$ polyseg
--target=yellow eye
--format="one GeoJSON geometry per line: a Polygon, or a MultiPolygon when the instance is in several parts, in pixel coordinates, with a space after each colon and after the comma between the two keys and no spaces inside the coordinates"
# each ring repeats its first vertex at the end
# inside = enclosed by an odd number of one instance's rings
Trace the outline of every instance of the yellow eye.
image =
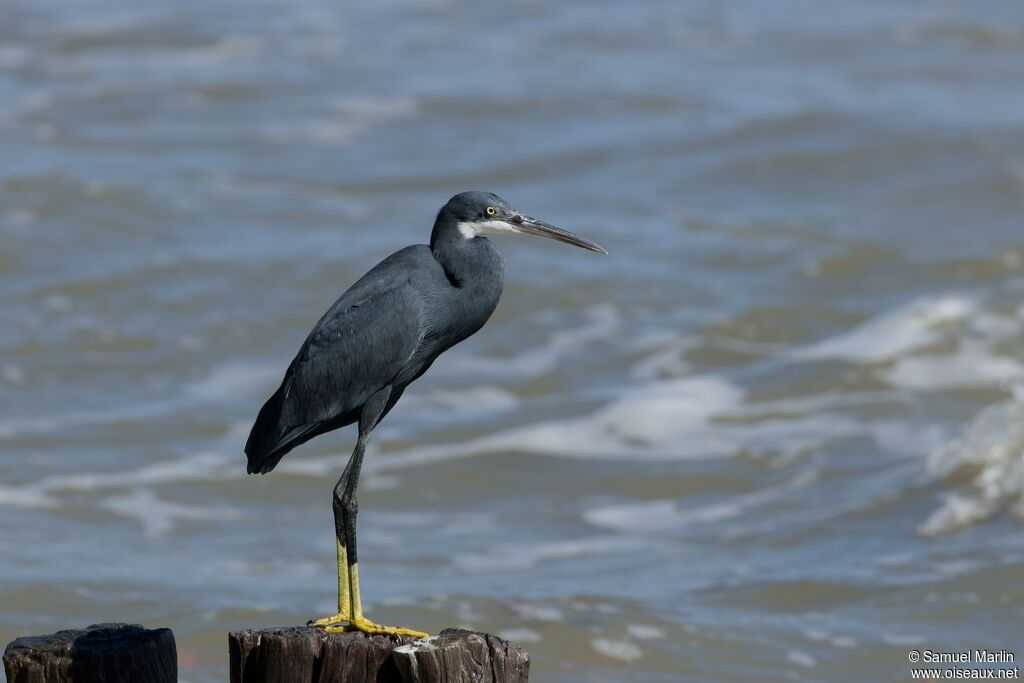
{"type": "Polygon", "coordinates": [[[496,211],[495,207],[491,206],[487,206],[486,209],[486,213],[491,216],[495,215],[496,211]]]}

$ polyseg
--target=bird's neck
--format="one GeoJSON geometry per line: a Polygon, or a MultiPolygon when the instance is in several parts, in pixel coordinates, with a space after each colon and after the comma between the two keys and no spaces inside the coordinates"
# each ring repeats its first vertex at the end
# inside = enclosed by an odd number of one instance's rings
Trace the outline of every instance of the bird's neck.
{"type": "Polygon", "coordinates": [[[498,248],[489,240],[482,236],[468,237],[459,231],[456,221],[441,214],[435,223],[431,238],[430,247],[434,257],[442,267],[452,285],[457,288],[497,286],[499,295],[504,276],[504,260],[498,248]]]}
{"type": "Polygon", "coordinates": [[[433,227],[430,242],[430,247],[436,258],[442,254],[458,247],[461,241],[465,241],[465,236],[458,230],[458,221],[443,210],[438,214],[433,227]]]}
{"type": "Polygon", "coordinates": [[[433,256],[442,268],[450,284],[450,304],[463,312],[467,336],[478,329],[488,318],[496,306],[502,293],[504,278],[504,259],[494,243],[482,236],[468,238],[459,231],[455,221],[445,221],[440,216],[434,227],[430,245],[433,256]]]}

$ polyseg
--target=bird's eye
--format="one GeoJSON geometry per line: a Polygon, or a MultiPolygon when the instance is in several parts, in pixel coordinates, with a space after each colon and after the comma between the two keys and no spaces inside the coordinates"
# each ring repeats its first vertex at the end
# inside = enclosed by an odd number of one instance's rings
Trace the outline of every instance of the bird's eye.
{"type": "Polygon", "coordinates": [[[486,211],[487,215],[491,216],[495,215],[497,211],[496,211],[495,207],[491,206],[487,206],[486,211]]]}

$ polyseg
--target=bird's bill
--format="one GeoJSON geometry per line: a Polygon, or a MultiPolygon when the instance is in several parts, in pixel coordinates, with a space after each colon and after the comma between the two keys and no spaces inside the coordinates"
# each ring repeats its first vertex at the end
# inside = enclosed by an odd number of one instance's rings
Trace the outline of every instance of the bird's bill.
{"type": "Polygon", "coordinates": [[[604,248],[589,240],[534,218],[523,215],[515,215],[511,222],[516,230],[521,233],[545,237],[596,252],[604,254],[608,253],[604,248]]]}

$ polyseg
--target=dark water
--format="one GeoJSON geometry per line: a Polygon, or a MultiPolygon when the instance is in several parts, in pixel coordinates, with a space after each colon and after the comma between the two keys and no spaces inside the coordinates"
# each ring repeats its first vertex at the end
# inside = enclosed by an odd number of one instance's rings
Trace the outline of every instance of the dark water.
{"type": "Polygon", "coordinates": [[[0,20],[0,640],[111,619],[174,627],[185,681],[225,680],[227,629],[296,623],[332,611],[334,595],[330,492],[353,443],[348,431],[320,438],[294,453],[268,478],[245,477],[241,446],[252,419],[311,325],[342,290],[378,259],[406,244],[426,241],[434,211],[457,190],[493,189],[522,209],[603,243],[609,258],[529,239],[503,239],[509,280],[501,307],[483,332],[440,359],[376,433],[361,491],[363,597],[373,618],[434,630],[455,624],[506,635],[532,651],[535,681],[910,681],[908,650],[1015,649],[1024,617],[1024,223],[1024,5],[1014,2],[457,3],[453,2],[41,3],[7,0],[0,20]]]}

